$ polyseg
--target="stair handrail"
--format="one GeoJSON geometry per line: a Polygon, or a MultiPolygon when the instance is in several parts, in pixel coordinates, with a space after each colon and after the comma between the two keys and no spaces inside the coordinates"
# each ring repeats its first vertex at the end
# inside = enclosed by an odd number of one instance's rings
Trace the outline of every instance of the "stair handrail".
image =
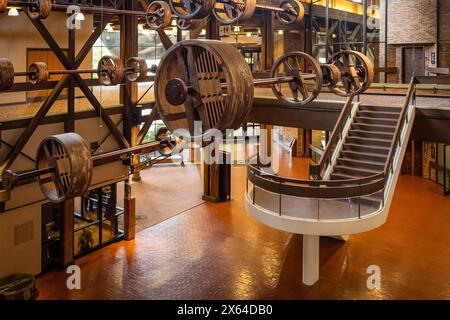
{"type": "Polygon", "coordinates": [[[408,89],[408,91],[405,102],[402,106],[402,109],[395,129],[387,159],[384,170],[385,177],[388,177],[389,171],[393,169],[393,163],[394,157],[396,153],[397,147],[401,145],[401,135],[404,123],[409,121],[407,112],[409,107],[412,99],[414,106],[416,102],[416,78],[413,76],[411,79],[408,89]]]}
{"type": "MultiPolygon", "coordinates": [[[[371,176],[346,180],[322,180],[320,175],[325,166],[331,163],[335,144],[342,138],[341,131],[344,127],[347,117],[351,116],[352,106],[352,99],[348,99],[342,111],[337,124],[334,129],[332,136],[326,148],[327,155],[322,157],[318,165],[310,165],[310,174],[314,171],[317,175],[315,180],[307,180],[285,177],[274,174],[267,173],[256,165],[250,164],[247,168],[248,177],[247,184],[248,191],[248,181],[261,188],[270,192],[305,198],[330,199],[339,199],[366,196],[385,189],[393,170],[394,161],[398,148],[402,143],[402,132],[411,119],[409,119],[409,112],[412,101],[414,108],[416,104],[416,88],[417,80],[414,76],[410,82],[406,99],[402,107],[394,133],[388,155],[386,164],[384,170],[371,176]]],[[[384,207],[385,197],[383,194],[382,202],[384,207]]],[[[255,203],[255,194],[253,191],[253,202],[255,203]]]]}
{"type": "Polygon", "coordinates": [[[354,96],[350,96],[347,100],[341,112],[337,122],[334,128],[327,145],[318,163],[309,165],[309,175],[315,180],[320,180],[322,177],[322,173],[326,165],[331,164],[331,160],[333,155],[334,147],[337,143],[342,137],[342,132],[346,122],[351,115],[353,103],[354,96]]]}

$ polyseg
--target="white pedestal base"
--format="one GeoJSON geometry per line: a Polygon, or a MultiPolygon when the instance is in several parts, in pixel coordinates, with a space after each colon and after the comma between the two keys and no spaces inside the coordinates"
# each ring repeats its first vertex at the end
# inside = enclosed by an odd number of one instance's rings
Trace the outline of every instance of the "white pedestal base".
{"type": "Polygon", "coordinates": [[[312,235],[303,235],[303,271],[302,278],[305,285],[311,286],[315,284],[319,279],[319,267],[320,247],[319,249],[320,236],[312,235]]]}

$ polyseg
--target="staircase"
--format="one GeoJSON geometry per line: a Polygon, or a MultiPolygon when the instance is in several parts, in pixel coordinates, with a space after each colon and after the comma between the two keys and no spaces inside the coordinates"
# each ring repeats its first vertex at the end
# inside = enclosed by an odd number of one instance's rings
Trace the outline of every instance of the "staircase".
{"type": "Polygon", "coordinates": [[[392,141],[402,108],[396,107],[361,105],[354,118],[347,136],[344,142],[330,178],[332,180],[345,180],[369,177],[377,174],[383,171],[387,162],[392,141]]]}

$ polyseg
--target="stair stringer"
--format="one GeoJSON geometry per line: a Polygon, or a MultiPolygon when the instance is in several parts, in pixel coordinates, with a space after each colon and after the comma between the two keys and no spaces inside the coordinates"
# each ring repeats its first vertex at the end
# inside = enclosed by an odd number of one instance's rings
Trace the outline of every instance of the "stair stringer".
{"type": "Polygon", "coordinates": [[[361,102],[354,102],[352,106],[351,115],[347,120],[345,125],[343,129],[342,136],[338,143],[337,144],[334,152],[332,156],[331,165],[329,165],[325,171],[323,178],[323,180],[330,180],[330,177],[333,172],[334,168],[337,163],[337,161],[345,143],[347,137],[351,128],[351,126],[361,105],[361,102]]]}

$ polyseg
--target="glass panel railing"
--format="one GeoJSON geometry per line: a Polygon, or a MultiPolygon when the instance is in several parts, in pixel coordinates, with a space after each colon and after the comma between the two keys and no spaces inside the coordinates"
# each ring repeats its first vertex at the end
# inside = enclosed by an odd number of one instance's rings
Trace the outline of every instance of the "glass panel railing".
{"type": "Polygon", "coordinates": [[[250,200],[253,204],[270,212],[275,215],[299,219],[314,220],[320,221],[354,219],[361,218],[378,212],[382,207],[384,189],[370,195],[357,196],[335,199],[331,199],[312,197],[308,198],[289,195],[272,192],[258,186],[255,186],[252,182],[248,181],[247,193],[250,200]]]}
{"type": "Polygon", "coordinates": [[[255,204],[272,212],[279,214],[280,212],[280,195],[278,194],[267,191],[257,186],[255,188],[255,193],[254,198],[255,204]]]}
{"type": "Polygon", "coordinates": [[[382,205],[384,192],[384,189],[380,191],[371,195],[361,197],[360,216],[361,217],[372,214],[380,209],[382,205]]]}
{"type": "Polygon", "coordinates": [[[281,200],[282,214],[285,216],[289,216],[294,218],[307,219],[312,219],[317,220],[319,217],[319,205],[317,199],[313,198],[306,198],[284,195],[281,196],[282,202],[281,200]]]}
{"type": "Polygon", "coordinates": [[[350,198],[336,199],[319,199],[319,220],[328,220],[349,219],[358,218],[359,197],[348,197],[350,198]]]}

